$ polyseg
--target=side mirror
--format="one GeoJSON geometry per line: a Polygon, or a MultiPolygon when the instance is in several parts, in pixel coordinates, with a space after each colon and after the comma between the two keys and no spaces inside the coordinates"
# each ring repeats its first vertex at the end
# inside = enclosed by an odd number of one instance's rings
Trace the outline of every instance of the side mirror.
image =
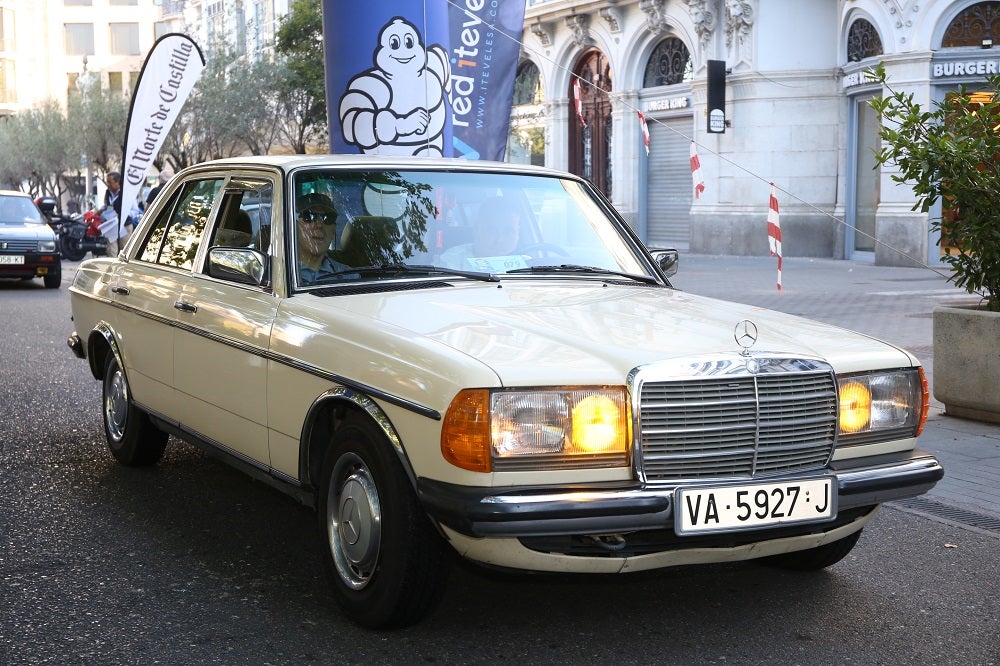
{"type": "Polygon", "coordinates": [[[677,273],[679,266],[679,254],[676,249],[668,248],[651,248],[650,251],[654,260],[662,272],[666,277],[670,277],[677,273]]]}
{"type": "Polygon", "coordinates": [[[267,257],[257,250],[246,248],[220,247],[210,247],[208,259],[208,274],[212,277],[248,285],[261,286],[264,282],[267,265],[267,257]]]}

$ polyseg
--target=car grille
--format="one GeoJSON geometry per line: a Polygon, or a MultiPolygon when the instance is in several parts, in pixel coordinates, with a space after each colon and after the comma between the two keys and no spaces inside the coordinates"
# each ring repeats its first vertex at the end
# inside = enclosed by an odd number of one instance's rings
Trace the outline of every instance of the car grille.
{"type": "Polygon", "coordinates": [[[10,240],[0,241],[0,253],[15,253],[36,252],[38,245],[38,241],[31,239],[26,240],[10,240]]]}
{"type": "Polygon", "coordinates": [[[653,379],[641,382],[639,408],[641,451],[640,470],[648,485],[666,484],[685,479],[725,478],[741,479],[824,467],[831,457],[836,441],[838,403],[835,378],[829,366],[809,360],[810,372],[785,372],[801,361],[785,359],[750,371],[733,364],[725,376],[694,377],[665,381],[653,379]]]}

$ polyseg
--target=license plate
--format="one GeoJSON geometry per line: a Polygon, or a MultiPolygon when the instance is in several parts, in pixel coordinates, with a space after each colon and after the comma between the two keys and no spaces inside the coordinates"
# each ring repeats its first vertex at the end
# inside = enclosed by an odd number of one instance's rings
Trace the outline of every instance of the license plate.
{"type": "Polygon", "coordinates": [[[792,481],[706,487],[688,487],[676,489],[674,496],[674,527],[677,534],[685,534],[732,531],[779,525],[825,521],[834,518],[837,510],[832,476],[792,481]]]}
{"type": "Polygon", "coordinates": [[[0,264],[24,264],[24,257],[20,255],[0,255],[0,264]]]}

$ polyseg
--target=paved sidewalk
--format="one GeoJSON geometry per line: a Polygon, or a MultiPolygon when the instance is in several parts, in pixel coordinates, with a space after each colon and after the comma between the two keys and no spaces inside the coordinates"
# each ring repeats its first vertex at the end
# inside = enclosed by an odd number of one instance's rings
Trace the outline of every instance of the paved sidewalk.
{"type": "MultiPolygon", "coordinates": [[[[877,337],[907,349],[920,359],[933,386],[932,311],[936,305],[970,300],[971,296],[946,281],[943,267],[940,274],[928,269],[883,267],[861,262],[786,257],[783,262],[783,292],[776,291],[776,259],[769,257],[693,256],[682,252],[679,271],[671,283],[688,292],[784,311],[841,326],[877,337]]],[[[916,506],[949,519],[948,511],[934,511],[935,506],[956,508],[959,521],[974,525],[978,517],[992,518],[989,527],[1000,532],[1000,457],[1000,426],[950,417],[932,396],[930,415],[918,445],[936,456],[945,468],[945,478],[916,506]]]]}

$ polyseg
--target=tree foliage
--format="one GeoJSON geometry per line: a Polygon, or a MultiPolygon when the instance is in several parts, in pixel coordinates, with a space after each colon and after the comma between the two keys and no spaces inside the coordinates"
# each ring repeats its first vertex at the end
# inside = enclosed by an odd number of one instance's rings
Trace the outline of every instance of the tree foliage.
{"type": "Polygon", "coordinates": [[[294,0],[276,32],[275,51],[283,71],[280,85],[276,90],[280,116],[284,121],[280,126],[282,138],[297,153],[305,153],[308,147],[326,139],[327,127],[327,101],[325,95],[325,85],[322,17],[320,0],[294,0]]]}
{"type": "Polygon", "coordinates": [[[995,207],[1000,194],[1000,76],[987,77],[987,94],[975,98],[963,87],[943,102],[934,102],[929,110],[915,102],[913,94],[894,91],[887,82],[884,68],[880,66],[870,73],[888,94],[872,100],[871,104],[882,119],[881,133],[882,145],[876,156],[878,165],[896,165],[898,172],[892,174],[893,181],[911,187],[918,200],[912,209],[927,213],[944,212],[930,219],[931,228],[939,232],[944,251],[942,258],[953,270],[952,281],[969,292],[982,296],[988,309],[1000,312],[1000,220],[995,207]]]}

